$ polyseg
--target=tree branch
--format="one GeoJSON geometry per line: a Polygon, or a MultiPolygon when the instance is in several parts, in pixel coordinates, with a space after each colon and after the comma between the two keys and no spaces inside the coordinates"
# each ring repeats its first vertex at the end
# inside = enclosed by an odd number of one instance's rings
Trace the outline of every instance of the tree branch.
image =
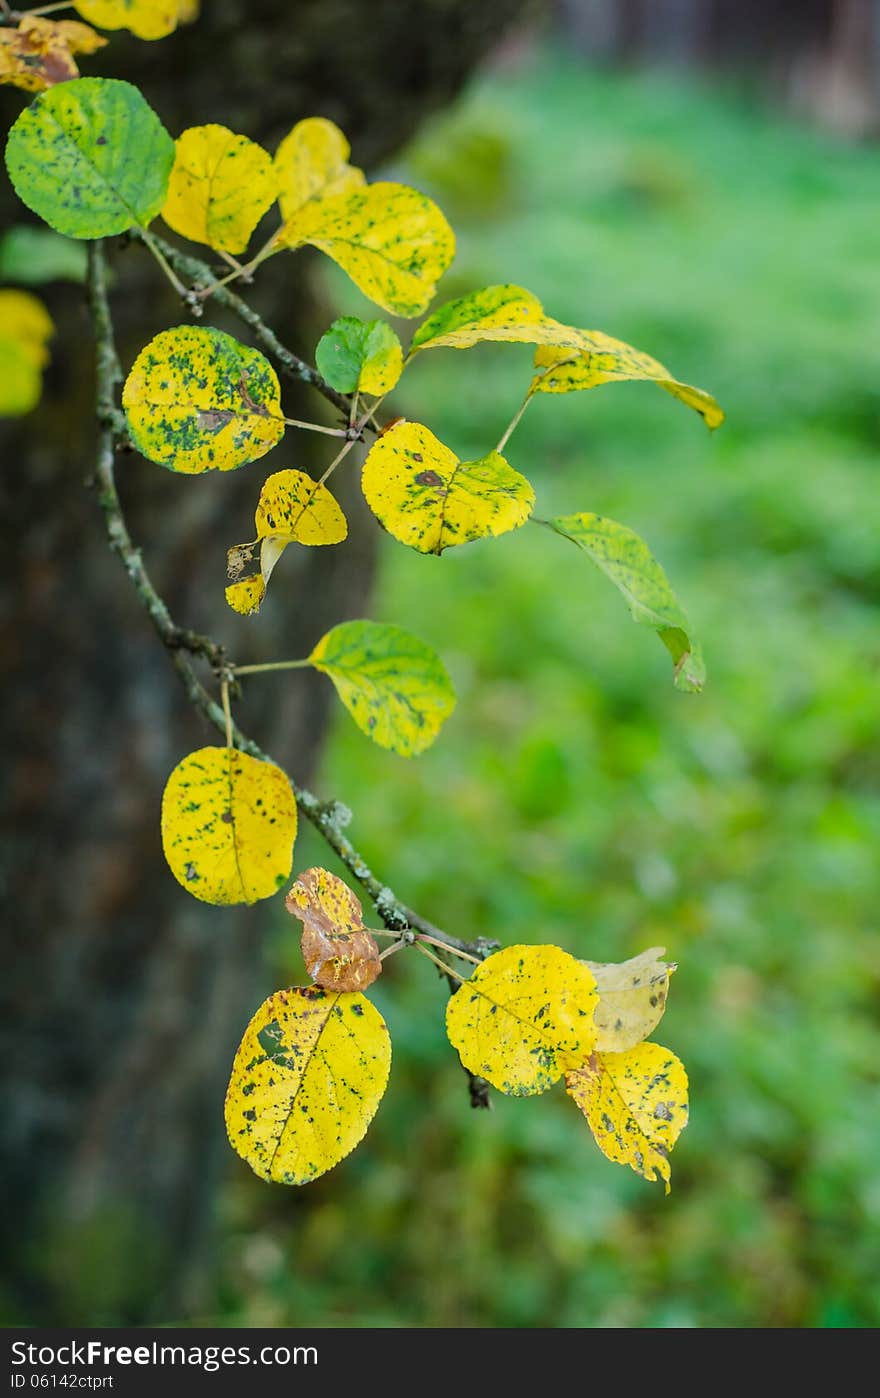
{"type": "MultiPolygon", "coordinates": [[[[351,417],[351,399],[332,388],[314,368],[283,345],[274,332],[248,303],[227,287],[217,285],[211,295],[213,299],[249,327],[265,350],[273,357],[288,378],[311,386],[342,414],[345,426],[349,428],[351,417]]],[[[158,248],[176,274],[191,283],[195,292],[215,285],[217,278],[210,266],[200,259],[181,251],[165,240],[151,232],[148,237],[158,248]]],[[[140,229],[134,228],[130,233],[147,248],[148,243],[140,229]]],[[[195,304],[185,299],[185,303],[192,311],[195,304]]],[[[200,315],[204,301],[198,303],[200,315]]],[[[371,432],[377,430],[370,425],[371,432]]]]}
{"type": "MultiPolygon", "coordinates": [[[[96,413],[99,429],[95,480],[110,547],[117,553],[181,681],[191,706],[226,737],[226,719],[222,707],[213,699],[195,673],[189,655],[198,655],[209,663],[220,678],[234,676],[234,668],[228,664],[223,646],[207,637],[178,626],[154,586],[128,529],[115,481],[115,454],[117,447],[130,445],[124,414],[115,405],[115,391],[123,377],[116,350],[106,286],[106,271],[102,242],[89,243],[86,291],[95,333],[96,413]]],[[[373,872],[345,833],[352,812],[338,801],[322,801],[310,791],[291,781],[299,812],[317,829],[349,873],[369,895],[385,927],[393,931],[417,930],[428,934],[449,947],[483,959],[499,944],[482,937],[467,943],[441,930],[409,908],[373,872]]],[[[260,760],[271,761],[261,748],[232,723],[233,746],[260,760]]],[[[488,1089],[483,1080],[468,1073],[472,1106],[489,1106],[488,1089]]]]}

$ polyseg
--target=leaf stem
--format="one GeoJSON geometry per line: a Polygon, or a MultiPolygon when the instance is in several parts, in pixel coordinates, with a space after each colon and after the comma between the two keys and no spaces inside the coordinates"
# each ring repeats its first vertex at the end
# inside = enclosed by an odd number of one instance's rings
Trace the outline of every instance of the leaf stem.
{"type": "Polygon", "coordinates": [[[454,955],[475,965],[481,965],[481,959],[472,955],[468,952],[452,947],[436,938],[424,933],[418,933],[415,939],[415,945],[427,943],[444,950],[450,951],[454,955]]]}
{"type": "Polygon", "coordinates": [[[348,437],[348,429],[344,428],[332,428],[321,424],[283,417],[283,420],[287,425],[336,437],[348,437]]]}
{"type": "Polygon", "coordinates": [[[232,736],[233,728],[229,689],[230,688],[228,675],[224,675],[221,684],[221,702],[225,720],[226,736],[226,747],[232,750],[233,744],[232,736]]]}
{"type": "Polygon", "coordinates": [[[532,394],[530,389],[520,406],[500,439],[496,448],[496,452],[501,453],[515,430],[523,416],[532,399],[532,394]]]}
{"type": "Polygon", "coordinates": [[[442,971],[445,976],[452,977],[461,984],[464,984],[467,978],[462,976],[455,970],[438,957],[432,954],[420,939],[415,944],[418,949],[442,971]]]}
{"type": "Polygon", "coordinates": [[[305,668],[310,666],[311,662],[308,658],[299,660],[282,661],[240,666],[236,665],[230,667],[236,678],[242,675],[254,674],[275,671],[305,668]]]}
{"type": "Polygon", "coordinates": [[[147,230],[142,228],[139,232],[145,244],[155,259],[175,291],[185,302],[189,302],[191,294],[188,288],[181,282],[152,235],[147,230]]]}

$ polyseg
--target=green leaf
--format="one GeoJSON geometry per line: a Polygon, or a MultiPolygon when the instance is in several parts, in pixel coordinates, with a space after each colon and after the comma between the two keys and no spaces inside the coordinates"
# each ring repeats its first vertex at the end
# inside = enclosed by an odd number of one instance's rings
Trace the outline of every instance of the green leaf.
{"type": "Polygon", "coordinates": [[[86,249],[80,244],[45,228],[23,224],[10,227],[0,239],[0,280],[35,285],[54,280],[67,280],[84,283],[86,272],[86,249]]]}
{"type": "Polygon", "coordinates": [[[322,337],[316,348],[316,365],[323,378],[337,391],[348,394],[360,391],[378,396],[389,392],[400,378],[403,365],[402,350],[398,337],[388,324],[379,320],[364,322],[356,317],[344,317],[336,320],[322,337]]]}
{"type": "Polygon", "coordinates": [[[122,399],[132,440],[145,457],[177,472],[194,474],[213,469],[224,471],[234,469],[262,457],[283,437],[285,426],[280,403],[280,386],[273,368],[261,353],[217,329],[184,325],[158,333],[139,354],[124,385],[122,399]]]}
{"type": "Polygon", "coordinates": [[[336,626],[321,639],[309,658],[312,664],[331,678],[341,699],[362,731],[379,745],[406,757],[418,754],[434,741],[442,724],[455,705],[455,691],[439,655],[419,639],[399,627],[366,621],[351,621],[336,626]]]}
{"type": "Polygon", "coordinates": [[[641,538],[626,526],[593,513],[585,512],[548,521],[551,528],[581,548],[618,588],[625,598],[634,620],[654,628],[671,655],[675,666],[675,684],[680,690],[698,692],[704,687],[705,671],[701,650],[690,637],[690,624],[671,587],[664,571],[641,538]]]}
{"type": "Polygon", "coordinates": [[[58,232],[79,238],[97,238],[122,232],[136,225],[146,226],[161,211],[174,158],[174,142],[136,87],[124,81],[89,77],[61,83],[40,94],[19,116],[9,134],[5,158],[11,181],[22,201],[58,232]]]}

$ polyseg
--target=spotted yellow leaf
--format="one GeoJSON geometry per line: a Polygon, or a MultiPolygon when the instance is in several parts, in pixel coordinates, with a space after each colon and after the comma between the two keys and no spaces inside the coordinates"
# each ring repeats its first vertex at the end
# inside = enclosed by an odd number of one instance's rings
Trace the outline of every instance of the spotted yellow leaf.
{"type": "Polygon", "coordinates": [[[126,29],[143,40],[157,40],[173,32],[181,17],[181,9],[190,10],[189,0],[74,0],[74,7],[83,18],[103,29],[110,30],[126,29]]]}
{"type": "Polygon", "coordinates": [[[452,260],[455,248],[454,234],[440,209],[426,196],[409,187],[389,182],[378,182],[360,189],[311,200],[286,221],[278,242],[292,249],[310,243],[338,263],[364,294],[386,310],[406,318],[423,312],[434,295],[436,284],[452,260]]]}
{"type": "Polygon", "coordinates": [[[585,965],[557,947],[517,945],[503,949],[486,959],[449,1000],[446,1015],[447,1034],[466,1068],[508,1095],[523,1096],[544,1092],[566,1071],[589,1056],[595,1043],[594,1013],[597,1001],[594,977],[585,965]]]}
{"type": "Polygon", "coordinates": [[[620,1053],[632,1048],[649,1037],[665,1012],[669,978],[676,968],[675,964],[663,962],[664,948],[655,946],[621,963],[584,962],[594,975],[599,1000],[594,1019],[597,1032],[596,1050],[601,1053],[620,1053]]]}
{"type": "Polygon", "coordinates": [[[477,461],[463,462],[423,425],[400,421],[381,435],[371,449],[363,466],[362,487],[369,506],[382,524],[395,538],[421,552],[439,554],[447,548],[488,536],[497,536],[520,526],[528,519],[536,499],[530,483],[494,451],[477,461]]]}
{"type": "Polygon", "coordinates": [[[654,381],[668,393],[701,415],[707,427],[713,430],[723,423],[725,415],[717,401],[704,390],[677,381],[665,366],[650,356],[600,331],[578,331],[579,349],[574,353],[569,349],[539,345],[535,355],[536,375],[531,385],[532,392],[559,393],[588,389],[609,383],[625,381],[654,381]]]}
{"type": "Polygon", "coordinates": [[[175,142],[175,158],[162,215],[168,225],[182,236],[232,254],[244,251],[257,224],[276,198],[276,175],[271,157],[258,144],[219,125],[213,124],[186,129],[175,142]]]}
{"type": "Polygon", "coordinates": [[[432,743],[455,704],[455,693],[447,671],[436,652],[412,634],[396,626],[361,620],[338,624],[320,640],[309,658],[313,666],[330,677],[341,699],[362,731],[379,745],[406,757],[420,753],[432,743]]]}
{"type": "Polygon", "coordinates": [[[442,305],[425,320],[412,337],[410,355],[428,348],[446,347],[464,349],[485,341],[576,346],[579,332],[546,316],[542,304],[530,291],[512,284],[502,284],[483,288],[442,305]]]}
{"type": "Polygon", "coordinates": [[[711,429],[720,425],[725,416],[714,398],[700,389],[678,382],[660,362],[603,332],[568,326],[546,315],[539,299],[522,287],[506,284],[486,287],[442,305],[422,323],[413,338],[409,357],[428,348],[446,347],[465,349],[483,341],[528,343],[538,346],[535,357],[536,374],[530,392],[558,393],[590,388],[612,382],[628,380],[651,380],[700,414],[711,429]]]}
{"type": "Polygon", "coordinates": [[[75,79],[80,75],[74,54],[92,54],[108,42],[87,25],[74,21],[54,21],[25,14],[17,26],[0,30],[0,84],[12,84],[25,91],[40,92],[57,83],[75,79]]]}
{"type": "Polygon", "coordinates": [[[258,611],[265,595],[266,587],[263,577],[259,572],[253,575],[230,584],[225,588],[225,597],[228,605],[235,611],[242,615],[250,615],[258,611]]]}
{"type": "Polygon", "coordinates": [[[48,359],[47,342],[53,333],[53,324],[42,302],[28,292],[3,288],[0,292],[0,416],[16,416],[29,412],[39,400],[42,383],[41,372],[48,359]]]}
{"type": "Polygon", "coordinates": [[[382,964],[376,942],[364,925],[361,902],[344,881],[325,869],[316,867],[299,874],[286,899],[286,909],[303,923],[301,948],[306,967],[314,982],[326,990],[357,991],[366,989],[381,974],[382,964]]]}
{"type": "Polygon", "coordinates": [[[332,122],[324,118],[312,117],[298,122],[280,144],[274,158],[281,211],[286,223],[292,220],[308,203],[348,192],[363,187],[366,181],[362,170],[347,163],[351,148],[342,131],[332,122]]]}
{"type": "Polygon", "coordinates": [[[265,455],[283,436],[285,426],[281,410],[279,381],[272,367],[261,353],[236,341],[233,337],[216,329],[184,325],[158,333],[139,354],[124,385],[122,399],[132,440],[145,457],[177,472],[196,474],[213,469],[224,471],[234,469],[265,455]]]}
{"type": "Polygon", "coordinates": [[[228,576],[235,578],[253,558],[255,548],[260,548],[260,573],[235,583],[226,590],[227,601],[233,609],[246,615],[258,610],[276,563],[288,545],[292,543],[314,546],[340,543],[347,537],[347,523],[340,507],[326,486],[298,470],[284,470],[269,476],[263,486],[255,514],[256,540],[234,546],[227,553],[228,576]]]}
{"type": "Polygon", "coordinates": [[[582,1066],[566,1074],[566,1089],[585,1115],[597,1144],[606,1156],[615,1163],[626,1164],[650,1182],[661,1176],[669,1193],[670,1169],[668,1156],[688,1120],[688,1080],[684,1067],[675,1055],[657,1044],[645,1042],[623,1053],[593,1053],[582,1066]]]}
{"type": "Polygon", "coordinates": [[[197,899],[214,904],[252,903],[271,896],[288,880],[297,825],[297,804],[288,778],[278,767],[227,747],[205,747],[186,756],[170,775],[163,794],[161,823],[163,851],[176,880],[197,899]]]}
{"type": "Polygon", "coordinates": [[[225,1103],[226,1128],[231,1145],[262,1179],[285,1184],[302,1185],[325,1173],[351,1152],[363,1138],[387,1086],[391,1057],[390,1037],[383,1018],[361,993],[327,992],[316,987],[292,988],[271,995],[251,1019],[235,1057],[225,1103]]]}

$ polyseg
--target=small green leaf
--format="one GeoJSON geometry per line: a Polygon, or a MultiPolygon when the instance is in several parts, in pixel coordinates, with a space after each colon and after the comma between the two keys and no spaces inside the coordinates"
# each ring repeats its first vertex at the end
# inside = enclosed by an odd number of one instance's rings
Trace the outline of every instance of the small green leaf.
{"type": "Polygon", "coordinates": [[[332,680],[341,699],[362,731],[379,745],[406,757],[418,754],[432,743],[455,704],[455,691],[440,657],[429,646],[399,627],[366,621],[351,621],[336,626],[322,638],[310,656],[310,662],[332,680]]]}
{"type": "Polygon", "coordinates": [[[641,538],[626,526],[593,513],[585,512],[547,521],[552,529],[581,548],[621,591],[635,621],[653,627],[672,656],[675,667],[675,684],[680,690],[698,692],[704,687],[705,671],[701,650],[690,637],[690,624],[671,587],[664,571],[641,538]]]}
{"type": "Polygon", "coordinates": [[[162,209],[175,152],[173,140],[136,87],[120,80],[89,77],[61,83],[40,94],[19,116],[8,135],[5,160],[12,183],[23,202],[58,232],[78,238],[93,239],[122,232],[136,225],[146,226],[162,209]]]}
{"type": "Polygon", "coordinates": [[[336,320],[322,337],[316,348],[316,366],[326,381],[339,392],[350,394],[359,391],[378,396],[389,392],[399,380],[403,365],[402,351],[399,339],[391,327],[380,319],[365,323],[356,317],[344,317],[336,320]]]}

